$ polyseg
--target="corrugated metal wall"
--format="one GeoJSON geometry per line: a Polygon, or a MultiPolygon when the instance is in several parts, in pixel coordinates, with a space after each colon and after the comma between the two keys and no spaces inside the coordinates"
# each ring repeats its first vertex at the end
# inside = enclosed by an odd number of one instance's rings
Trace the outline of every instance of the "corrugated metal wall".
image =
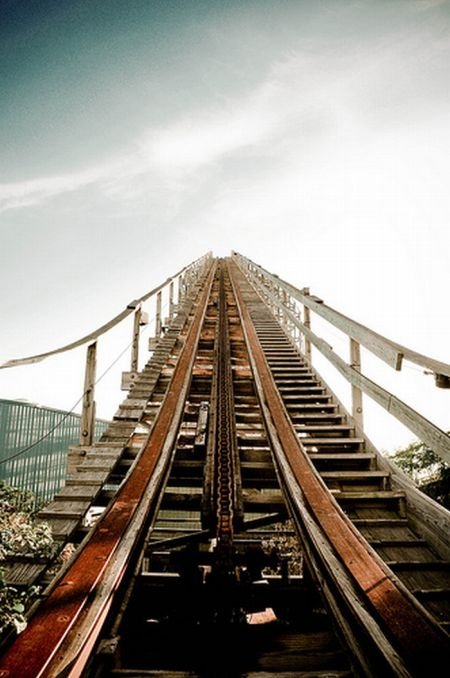
{"type": "MultiPolygon", "coordinates": [[[[0,479],[11,485],[33,491],[39,503],[45,503],[51,500],[64,483],[66,473],[67,451],[69,446],[78,444],[80,433],[80,415],[47,408],[24,402],[0,399],[0,479]]],[[[95,430],[96,440],[108,426],[107,422],[97,420],[95,430]]]]}

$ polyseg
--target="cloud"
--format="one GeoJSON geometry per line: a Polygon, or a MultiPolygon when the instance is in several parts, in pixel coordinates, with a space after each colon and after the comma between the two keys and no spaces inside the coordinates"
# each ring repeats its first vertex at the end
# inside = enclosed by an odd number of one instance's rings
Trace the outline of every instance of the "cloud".
{"type": "Polygon", "coordinates": [[[301,50],[285,55],[269,69],[265,79],[244,97],[224,100],[221,105],[204,110],[188,110],[184,116],[161,127],[148,129],[141,138],[133,141],[127,153],[77,172],[0,185],[0,211],[39,204],[63,194],[93,187],[108,198],[127,201],[164,188],[176,198],[198,183],[199,173],[206,169],[211,176],[229,160],[235,160],[237,174],[248,156],[254,163],[248,170],[249,177],[268,163],[282,162],[286,171],[292,162],[297,172],[299,163],[323,163],[324,146],[340,153],[347,143],[356,144],[365,135],[374,137],[382,127],[405,125],[409,117],[421,115],[420,108],[432,105],[440,90],[433,78],[433,68],[443,60],[442,50],[447,51],[449,46],[428,41],[424,51],[422,37],[416,33],[398,39],[394,36],[387,41],[380,38],[367,45],[356,42],[338,50],[335,45],[303,41],[301,50]],[[422,96],[420,107],[416,103],[429,86],[431,97],[422,96]]]}
{"type": "Polygon", "coordinates": [[[97,183],[110,174],[111,168],[104,167],[91,168],[78,172],[59,176],[45,177],[19,182],[13,182],[0,184],[0,212],[5,210],[35,205],[58,195],[69,192],[73,192],[86,187],[97,183]]]}

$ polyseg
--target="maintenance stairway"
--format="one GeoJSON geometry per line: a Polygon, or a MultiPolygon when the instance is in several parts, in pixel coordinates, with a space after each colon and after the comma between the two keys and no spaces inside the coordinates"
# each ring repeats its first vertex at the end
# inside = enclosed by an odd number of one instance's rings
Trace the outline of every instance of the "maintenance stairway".
{"type": "MultiPolygon", "coordinates": [[[[450,574],[449,513],[422,494],[381,456],[364,434],[358,412],[361,401],[355,392],[356,410],[350,415],[311,365],[309,314],[301,324],[294,302],[281,287],[275,302],[273,282],[248,260],[234,253],[229,259],[205,258],[166,332],[162,334],[145,369],[133,377],[128,395],[98,443],[71,449],[66,487],[39,515],[50,523],[57,540],[76,545],[74,556],[53,580],[47,572],[51,563],[29,564],[28,581],[47,582],[47,590],[30,614],[29,627],[6,647],[0,662],[0,676],[125,676],[289,678],[296,676],[443,676],[442,666],[450,659],[450,574]],[[85,518],[92,509],[102,512],[100,519],[88,529],[85,518]],[[296,328],[304,332],[302,352],[296,328]]],[[[432,428],[430,433],[449,453],[448,441],[432,428]]]]}

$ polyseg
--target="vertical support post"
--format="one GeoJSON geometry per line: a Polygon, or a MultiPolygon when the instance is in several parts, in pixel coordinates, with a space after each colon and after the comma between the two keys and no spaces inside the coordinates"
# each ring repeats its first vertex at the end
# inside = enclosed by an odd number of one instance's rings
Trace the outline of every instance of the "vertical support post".
{"type": "MultiPolygon", "coordinates": [[[[360,388],[352,384],[351,388],[352,392],[352,415],[358,425],[362,428],[363,426],[363,407],[362,392],[360,388]]],[[[351,367],[360,372],[361,366],[361,354],[359,342],[350,337],[350,361],[351,367]]]]}
{"type": "Polygon", "coordinates": [[[95,402],[94,398],[96,369],[96,359],[97,341],[88,346],[87,351],[85,372],[84,389],[80,427],[80,445],[92,445],[94,437],[95,415],[95,402]]]}
{"type": "Polygon", "coordinates": [[[174,313],[174,284],[173,279],[170,283],[169,288],[169,317],[170,321],[172,320],[174,313]]]}
{"type": "Polygon", "coordinates": [[[161,314],[162,310],[162,292],[161,290],[157,293],[156,302],[156,308],[155,331],[155,337],[158,338],[161,336],[162,326],[161,314]]]}
{"type": "Polygon", "coordinates": [[[179,307],[183,300],[183,278],[181,275],[178,278],[177,301],[179,307]]]}
{"type": "Polygon", "coordinates": [[[291,331],[290,322],[288,316],[285,309],[289,309],[289,300],[287,292],[284,289],[280,288],[282,304],[283,304],[283,323],[285,327],[289,332],[291,335],[291,331]]]}
{"type": "MultiPolygon", "coordinates": [[[[304,306],[304,317],[303,322],[305,326],[309,329],[311,328],[311,314],[310,309],[306,306],[304,306]]],[[[309,339],[305,336],[305,356],[310,363],[311,361],[311,343],[309,339]]],[[[304,295],[310,295],[310,289],[305,287],[302,291],[304,295]]]]}
{"type": "Polygon", "coordinates": [[[131,358],[131,372],[138,372],[139,347],[140,330],[142,314],[141,305],[136,310],[134,315],[133,334],[133,338],[131,358]]]}

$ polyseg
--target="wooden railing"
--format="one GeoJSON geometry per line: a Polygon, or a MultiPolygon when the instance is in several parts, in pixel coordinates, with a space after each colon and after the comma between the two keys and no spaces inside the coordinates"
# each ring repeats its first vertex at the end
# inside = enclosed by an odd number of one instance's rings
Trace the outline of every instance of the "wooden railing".
{"type": "Polygon", "coordinates": [[[367,377],[361,371],[361,345],[396,370],[400,370],[404,360],[414,363],[435,375],[436,385],[441,388],[450,388],[450,365],[416,352],[383,336],[328,306],[318,297],[311,295],[308,288],[298,289],[237,252],[233,252],[233,258],[288,331],[296,344],[301,348],[307,359],[311,361],[311,345],[316,347],[352,386],[352,416],[362,430],[363,420],[363,407],[362,394],[365,393],[414,433],[446,463],[450,463],[450,436],[401,400],[378,384],[367,377]],[[311,315],[312,311],[348,336],[350,349],[350,364],[342,359],[324,339],[316,335],[311,329],[311,315]]]}
{"type": "Polygon", "coordinates": [[[95,425],[95,396],[97,353],[97,340],[119,324],[129,316],[134,313],[131,347],[130,371],[122,373],[122,389],[127,391],[137,375],[139,354],[139,342],[141,328],[149,323],[148,313],[143,310],[143,304],[151,299],[156,297],[156,308],[154,321],[155,333],[149,342],[149,350],[153,350],[157,345],[162,333],[165,323],[169,324],[186,295],[188,289],[198,278],[212,257],[213,253],[209,252],[191,263],[142,296],[130,302],[123,311],[94,331],[71,343],[46,352],[23,358],[10,360],[0,365],[0,370],[17,366],[33,364],[62,353],[67,352],[88,344],[86,357],[80,431],[80,445],[91,445],[93,441],[95,425]],[[168,318],[162,319],[163,295],[167,295],[168,318]],[[177,285],[175,305],[175,284],[177,285]]]}

